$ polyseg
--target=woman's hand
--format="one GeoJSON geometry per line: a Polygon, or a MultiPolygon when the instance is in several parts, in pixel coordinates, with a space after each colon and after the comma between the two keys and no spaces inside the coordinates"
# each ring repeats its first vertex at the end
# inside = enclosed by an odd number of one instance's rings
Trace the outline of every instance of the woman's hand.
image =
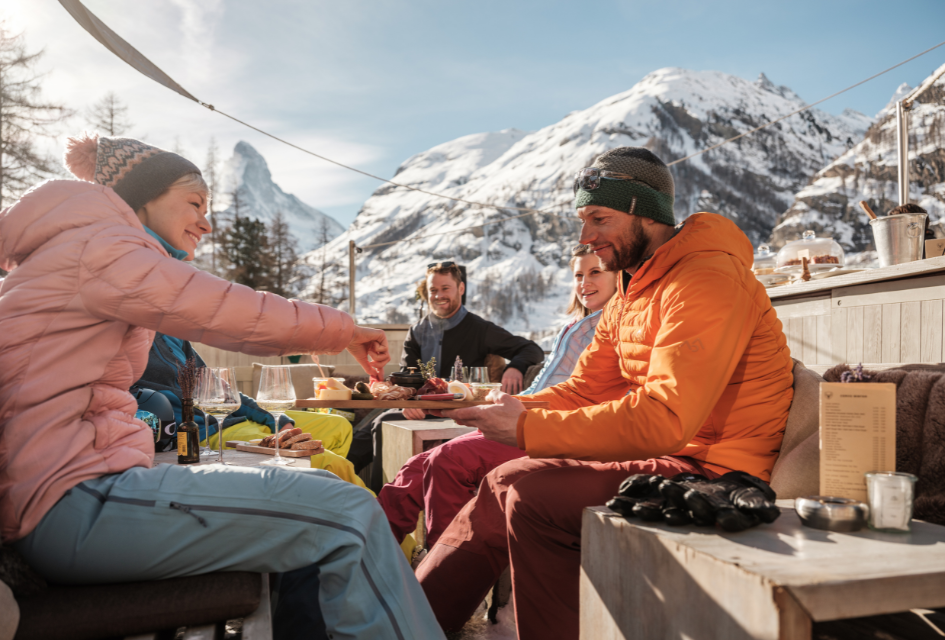
{"type": "Polygon", "coordinates": [[[384,379],[384,367],[390,360],[389,349],[386,334],[381,330],[355,325],[352,338],[346,349],[368,374],[379,379],[384,379]]]}

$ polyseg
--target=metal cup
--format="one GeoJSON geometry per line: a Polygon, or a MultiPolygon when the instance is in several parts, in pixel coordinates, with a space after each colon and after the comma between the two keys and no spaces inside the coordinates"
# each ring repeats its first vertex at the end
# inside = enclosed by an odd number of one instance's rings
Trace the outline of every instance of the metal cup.
{"type": "Polygon", "coordinates": [[[898,215],[883,216],[870,220],[871,226],[878,255],[880,267],[885,267],[920,260],[923,254],[925,223],[928,214],[896,214],[898,215]]]}

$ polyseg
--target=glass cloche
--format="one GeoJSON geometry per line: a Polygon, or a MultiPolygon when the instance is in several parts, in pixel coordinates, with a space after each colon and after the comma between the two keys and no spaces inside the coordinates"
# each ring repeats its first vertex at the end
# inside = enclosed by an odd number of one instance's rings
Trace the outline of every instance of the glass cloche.
{"type": "Polygon", "coordinates": [[[761,244],[754,256],[752,270],[758,280],[767,287],[786,282],[790,279],[790,275],[776,273],[777,261],[777,254],[773,252],[768,244],[761,244]]]}
{"type": "Polygon", "coordinates": [[[808,258],[809,271],[813,273],[824,272],[843,267],[845,258],[844,252],[840,245],[831,238],[816,238],[813,230],[805,230],[801,239],[786,243],[778,253],[776,271],[780,273],[801,274],[803,269],[802,264],[804,257],[808,258]]]}

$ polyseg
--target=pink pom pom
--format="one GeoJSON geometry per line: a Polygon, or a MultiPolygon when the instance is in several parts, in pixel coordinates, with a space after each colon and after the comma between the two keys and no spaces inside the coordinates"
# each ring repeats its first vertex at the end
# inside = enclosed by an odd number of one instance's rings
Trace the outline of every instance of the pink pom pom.
{"type": "Polygon", "coordinates": [[[86,132],[77,137],[67,139],[64,161],[66,166],[73,175],[82,180],[94,182],[97,155],[98,135],[91,135],[86,132]]]}

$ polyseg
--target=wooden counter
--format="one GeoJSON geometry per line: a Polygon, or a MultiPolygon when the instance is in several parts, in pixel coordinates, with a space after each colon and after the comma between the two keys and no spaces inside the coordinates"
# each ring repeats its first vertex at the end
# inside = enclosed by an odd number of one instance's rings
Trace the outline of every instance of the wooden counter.
{"type": "Polygon", "coordinates": [[[820,371],[836,363],[865,364],[936,363],[943,361],[943,302],[945,298],[945,256],[926,260],[768,289],[769,296],[783,325],[792,356],[820,371]]]}

